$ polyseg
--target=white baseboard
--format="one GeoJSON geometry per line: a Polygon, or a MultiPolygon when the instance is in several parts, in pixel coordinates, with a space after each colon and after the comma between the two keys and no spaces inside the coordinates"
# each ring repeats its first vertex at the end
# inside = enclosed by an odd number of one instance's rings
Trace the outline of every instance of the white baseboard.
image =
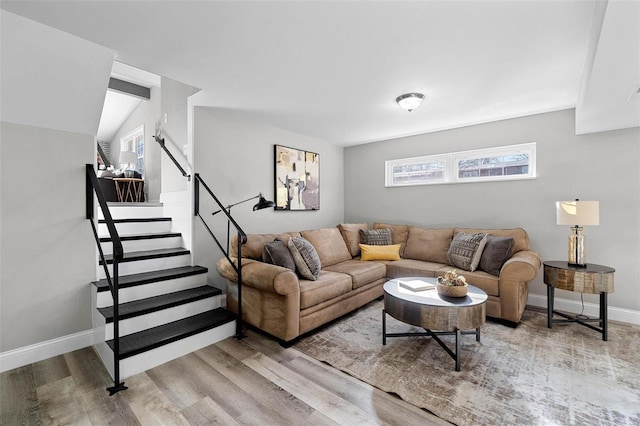
{"type": "Polygon", "coordinates": [[[33,363],[90,346],[94,345],[94,330],[92,329],[50,340],[31,345],[0,353],[0,372],[3,372],[33,363]]]}
{"type": "MultiPolygon", "coordinates": [[[[640,311],[637,311],[623,308],[613,307],[608,305],[608,319],[632,324],[640,325],[640,311]]],[[[576,300],[572,300],[554,297],[554,310],[575,313],[580,313],[582,309],[582,303],[576,300]]],[[[547,308],[547,299],[546,295],[528,294],[528,305],[544,308],[547,308]]],[[[599,305],[595,303],[590,303],[584,302],[584,314],[590,316],[595,317],[599,317],[599,305]]]]}

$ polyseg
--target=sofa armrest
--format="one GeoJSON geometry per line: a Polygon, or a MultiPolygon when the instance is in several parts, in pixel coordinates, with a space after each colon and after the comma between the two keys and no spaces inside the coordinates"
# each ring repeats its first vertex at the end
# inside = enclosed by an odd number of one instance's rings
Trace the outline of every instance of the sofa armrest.
{"type": "Polygon", "coordinates": [[[515,323],[519,322],[526,306],[528,295],[528,282],[535,278],[541,265],[541,260],[538,254],[533,251],[525,250],[516,253],[504,264],[501,270],[499,281],[500,307],[500,318],[515,323]]]}
{"type": "Polygon", "coordinates": [[[505,280],[510,281],[527,282],[533,280],[536,276],[541,266],[541,261],[540,257],[536,252],[528,250],[516,252],[503,266],[500,273],[500,281],[505,280]]]}
{"type": "MultiPolygon", "coordinates": [[[[299,295],[299,281],[297,275],[289,269],[275,265],[262,262],[250,259],[243,258],[242,265],[243,286],[249,286],[261,291],[283,295],[299,295]]],[[[218,261],[218,271],[224,278],[237,283],[238,280],[236,272],[227,259],[224,257],[218,261]]],[[[237,258],[232,258],[236,266],[237,264],[237,258]]]]}

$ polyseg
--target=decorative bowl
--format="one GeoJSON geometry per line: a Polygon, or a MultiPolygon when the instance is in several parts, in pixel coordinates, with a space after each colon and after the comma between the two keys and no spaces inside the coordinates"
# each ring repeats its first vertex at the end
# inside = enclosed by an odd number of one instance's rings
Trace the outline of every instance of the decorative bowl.
{"type": "Polygon", "coordinates": [[[463,286],[450,286],[445,284],[437,283],[437,290],[440,295],[450,297],[465,297],[468,292],[468,285],[466,284],[463,286]]]}

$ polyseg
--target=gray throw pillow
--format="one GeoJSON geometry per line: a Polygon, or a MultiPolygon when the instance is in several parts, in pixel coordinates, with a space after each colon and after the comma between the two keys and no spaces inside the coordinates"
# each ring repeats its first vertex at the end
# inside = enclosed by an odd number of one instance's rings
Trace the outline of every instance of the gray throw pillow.
{"type": "Polygon", "coordinates": [[[296,265],[297,272],[304,278],[315,281],[319,276],[321,265],[320,259],[317,252],[311,243],[302,237],[292,237],[289,241],[288,246],[296,265]]]}
{"type": "Polygon", "coordinates": [[[276,265],[287,268],[295,272],[296,266],[294,259],[286,243],[279,239],[275,239],[273,242],[264,244],[262,255],[263,262],[276,265]]]}
{"type": "Polygon", "coordinates": [[[472,272],[477,268],[481,258],[483,250],[487,240],[487,233],[468,234],[460,232],[454,236],[447,253],[447,263],[461,269],[472,272]]]}
{"type": "Polygon", "coordinates": [[[479,265],[479,269],[495,276],[500,276],[500,271],[505,262],[513,255],[515,246],[515,239],[512,237],[499,237],[492,235],[488,235],[487,241],[482,254],[479,265]]]}
{"type": "Polygon", "coordinates": [[[385,228],[383,229],[370,229],[372,230],[361,229],[359,230],[360,236],[360,243],[367,245],[392,245],[392,232],[390,228],[385,228]]]}

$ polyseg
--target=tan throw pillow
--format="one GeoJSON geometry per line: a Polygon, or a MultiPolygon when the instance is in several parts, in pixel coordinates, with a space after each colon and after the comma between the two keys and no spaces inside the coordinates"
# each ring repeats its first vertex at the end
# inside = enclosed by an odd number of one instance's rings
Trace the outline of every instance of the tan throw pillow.
{"type": "Polygon", "coordinates": [[[321,263],[315,248],[307,240],[302,237],[293,237],[289,240],[288,247],[295,261],[297,272],[304,278],[315,281],[319,275],[321,267],[321,263]]]}
{"type": "Polygon", "coordinates": [[[487,233],[466,234],[460,231],[453,239],[447,253],[447,264],[468,271],[473,272],[477,267],[480,261],[482,254],[487,241],[487,233]]]}
{"type": "Polygon", "coordinates": [[[338,227],[343,238],[352,257],[360,256],[360,250],[359,245],[360,241],[359,230],[363,229],[366,230],[369,228],[367,223],[357,223],[353,224],[339,224],[338,227]]]}

